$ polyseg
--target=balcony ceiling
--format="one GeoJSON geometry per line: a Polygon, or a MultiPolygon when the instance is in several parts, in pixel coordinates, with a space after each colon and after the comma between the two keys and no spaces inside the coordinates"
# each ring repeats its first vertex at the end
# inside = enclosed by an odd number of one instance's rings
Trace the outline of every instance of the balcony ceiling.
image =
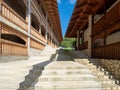
{"type": "Polygon", "coordinates": [[[112,1],[116,2],[115,1],[117,0],[77,0],[73,13],[69,23],[65,37],[74,38],[75,38],[78,30],[84,30],[86,27],[88,23],[88,18],[90,14],[100,13],[105,5],[106,5],[106,9],[107,8],[112,4],[114,3],[112,1]],[[109,2],[109,5],[107,5],[107,2],[109,2]]]}
{"type": "Polygon", "coordinates": [[[62,34],[60,21],[58,8],[57,1],[58,0],[44,0],[45,2],[45,4],[47,8],[48,14],[52,21],[54,25],[54,31],[58,40],[60,41],[58,42],[61,42],[63,38],[62,39],[62,34]]]}

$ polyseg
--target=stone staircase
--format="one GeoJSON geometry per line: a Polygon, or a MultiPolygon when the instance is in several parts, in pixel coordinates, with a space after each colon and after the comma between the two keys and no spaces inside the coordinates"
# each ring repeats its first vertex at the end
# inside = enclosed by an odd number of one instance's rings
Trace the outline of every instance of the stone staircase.
{"type": "Polygon", "coordinates": [[[40,55],[42,51],[43,50],[39,50],[32,48],[30,48],[29,55],[32,56],[40,56],[40,55]]]}
{"type": "MultiPolygon", "coordinates": [[[[34,68],[34,65],[42,63],[43,64],[44,62],[48,62],[51,58],[51,55],[55,53],[55,52],[48,53],[46,52],[47,55],[43,56],[43,53],[41,56],[41,54],[38,56],[30,56],[30,58],[26,60],[7,62],[1,62],[0,65],[0,90],[17,90],[19,87],[20,83],[26,80],[26,78],[30,78],[26,76],[29,75],[30,72],[32,72],[34,71],[30,71],[34,68]]],[[[46,46],[46,48],[45,48],[48,52],[48,49],[54,49],[49,47],[51,46],[46,46]]],[[[45,50],[43,51],[45,52],[45,50]]],[[[23,90],[25,90],[24,88],[23,90]]]]}
{"type": "Polygon", "coordinates": [[[103,90],[120,90],[120,88],[119,81],[115,79],[114,78],[113,76],[108,73],[110,72],[107,72],[104,68],[100,67],[98,60],[94,59],[88,59],[90,60],[86,59],[82,59],[84,60],[79,60],[79,63],[82,63],[88,66],[88,68],[92,71],[93,75],[95,75],[98,79],[98,80],[101,84],[103,90]]]}
{"type": "MultiPolygon", "coordinates": [[[[51,63],[46,66],[42,72],[42,75],[36,79],[37,82],[32,84],[31,85],[28,89],[25,90],[101,90],[101,86],[99,82],[98,82],[96,77],[93,75],[92,74],[92,73],[86,66],[81,64],[81,65],[75,62],[71,61],[55,61],[51,63]]],[[[41,66],[37,68],[39,69],[38,70],[42,71],[41,70],[41,66]]]]}
{"type": "Polygon", "coordinates": [[[19,89],[17,90],[102,90],[101,88],[101,84],[99,83],[97,79],[88,68],[88,67],[82,64],[79,64],[73,61],[68,53],[64,51],[58,51],[56,56],[57,61],[50,61],[43,63],[35,65],[33,69],[30,71],[29,75],[27,75],[24,82],[22,83],[21,84],[19,89]]]}
{"type": "Polygon", "coordinates": [[[73,57],[75,61],[81,64],[87,65],[86,66],[92,71],[93,75],[95,75],[100,83],[101,83],[102,89],[103,90],[120,90],[120,81],[115,79],[105,68],[102,68],[99,62],[99,59],[87,59],[87,57],[84,57],[84,59],[82,59],[80,54],[82,54],[84,53],[79,51],[79,55],[78,53],[74,51],[73,54],[71,51],[70,53],[72,57],[73,57]]]}
{"type": "Polygon", "coordinates": [[[54,59],[50,59],[52,54],[55,54],[56,51],[50,47],[48,45],[42,52],[40,55],[41,56],[33,56],[28,59],[30,60],[20,61],[10,62],[4,63],[0,63],[0,90],[120,90],[119,81],[117,80],[111,75],[105,69],[101,67],[98,59],[86,59],[89,58],[85,56],[83,52],[78,52],[80,53],[73,51],[75,52],[61,51],[63,50],[57,51],[57,55],[52,56],[54,59]]]}

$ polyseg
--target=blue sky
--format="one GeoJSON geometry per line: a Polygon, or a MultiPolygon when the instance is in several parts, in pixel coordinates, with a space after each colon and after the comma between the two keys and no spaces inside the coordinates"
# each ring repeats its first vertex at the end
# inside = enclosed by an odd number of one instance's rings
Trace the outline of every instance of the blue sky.
{"type": "Polygon", "coordinates": [[[76,0],[57,0],[58,4],[59,11],[61,24],[63,37],[64,37],[65,34],[70,20],[74,7],[76,0]]]}

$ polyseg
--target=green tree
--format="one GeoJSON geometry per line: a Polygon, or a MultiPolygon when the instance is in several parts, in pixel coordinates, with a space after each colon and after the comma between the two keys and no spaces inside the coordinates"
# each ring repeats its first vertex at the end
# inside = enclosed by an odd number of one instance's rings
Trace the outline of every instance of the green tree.
{"type": "Polygon", "coordinates": [[[64,38],[62,42],[61,43],[61,47],[69,48],[73,48],[75,45],[75,41],[76,43],[75,38],[64,38]]]}

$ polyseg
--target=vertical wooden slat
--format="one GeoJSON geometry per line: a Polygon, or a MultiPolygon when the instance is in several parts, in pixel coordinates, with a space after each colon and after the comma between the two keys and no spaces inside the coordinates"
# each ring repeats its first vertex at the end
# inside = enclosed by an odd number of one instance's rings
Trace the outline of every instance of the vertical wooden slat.
{"type": "Polygon", "coordinates": [[[94,57],[95,58],[99,58],[112,59],[120,59],[120,42],[114,44],[103,46],[104,47],[94,48],[93,50],[94,55],[93,53],[94,57]],[[103,56],[103,54],[104,54],[104,55],[103,56]]]}

